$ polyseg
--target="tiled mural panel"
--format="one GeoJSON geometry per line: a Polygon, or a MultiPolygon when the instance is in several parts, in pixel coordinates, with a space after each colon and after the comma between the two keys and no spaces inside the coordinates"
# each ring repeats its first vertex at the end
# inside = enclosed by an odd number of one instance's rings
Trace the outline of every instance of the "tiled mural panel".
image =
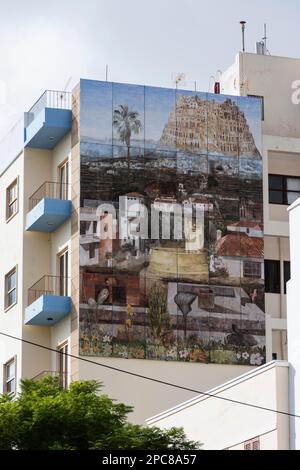
{"type": "Polygon", "coordinates": [[[233,97],[186,91],[82,80],[81,85],[81,120],[80,124],[81,172],[80,258],[81,291],[80,296],[80,350],[82,355],[196,362],[261,365],[265,359],[265,341],[262,177],[260,101],[252,98],[233,97]]]}

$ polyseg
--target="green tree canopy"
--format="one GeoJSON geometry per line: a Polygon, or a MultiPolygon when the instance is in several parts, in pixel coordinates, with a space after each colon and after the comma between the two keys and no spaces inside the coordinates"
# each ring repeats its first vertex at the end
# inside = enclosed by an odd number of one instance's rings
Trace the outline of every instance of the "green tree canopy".
{"type": "Polygon", "coordinates": [[[0,450],[16,449],[25,450],[55,450],[59,449],[74,450],[101,449],[107,450],[128,449],[153,450],[176,449],[199,449],[199,443],[187,440],[182,428],[173,428],[169,430],[163,430],[153,427],[146,427],[129,423],[126,416],[132,411],[132,407],[120,403],[116,403],[106,395],[100,394],[101,384],[96,381],[81,381],[73,382],[68,390],[61,389],[58,378],[47,376],[38,381],[22,380],[21,392],[17,398],[13,400],[7,395],[0,396],[0,450]]]}

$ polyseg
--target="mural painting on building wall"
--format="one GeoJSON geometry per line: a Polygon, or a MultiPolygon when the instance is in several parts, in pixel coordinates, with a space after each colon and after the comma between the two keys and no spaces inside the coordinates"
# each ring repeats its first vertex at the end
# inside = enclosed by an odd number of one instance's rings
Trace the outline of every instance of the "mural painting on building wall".
{"type": "Polygon", "coordinates": [[[182,361],[261,365],[265,359],[262,175],[260,101],[252,98],[232,97],[187,91],[88,81],[81,81],[81,111],[80,136],[81,171],[80,247],[80,351],[83,355],[182,361]],[[151,231],[154,224],[158,225],[158,234],[151,231]],[[184,215],[181,220],[178,207],[184,215]]]}

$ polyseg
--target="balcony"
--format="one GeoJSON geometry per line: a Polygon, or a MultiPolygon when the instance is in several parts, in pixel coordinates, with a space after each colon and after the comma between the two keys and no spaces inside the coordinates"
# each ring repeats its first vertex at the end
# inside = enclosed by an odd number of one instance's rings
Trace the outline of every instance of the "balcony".
{"type": "Polygon", "coordinates": [[[68,372],[54,371],[45,370],[30,379],[35,382],[40,380],[44,378],[45,377],[57,377],[59,378],[59,382],[62,388],[67,389],[69,381],[69,376],[68,372]]]}
{"type": "Polygon", "coordinates": [[[27,215],[25,231],[52,232],[59,228],[63,223],[71,217],[72,209],[72,205],[69,199],[69,185],[64,183],[50,182],[44,182],[29,199],[29,211],[27,215]]]}
{"type": "Polygon", "coordinates": [[[45,275],[28,290],[28,305],[25,311],[24,325],[53,326],[71,313],[71,299],[68,295],[68,279],[64,277],[58,276],[45,275]]]}
{"type": "Polygon", "coordinates": [[[71,109],[72,103],[72,96],[71,92],[46,90],[43,94],[25,115],[24,136],[24,146],[30,148],[53,149],[64,136],[71,130],[72,124],[72,113],[71,109]]]}

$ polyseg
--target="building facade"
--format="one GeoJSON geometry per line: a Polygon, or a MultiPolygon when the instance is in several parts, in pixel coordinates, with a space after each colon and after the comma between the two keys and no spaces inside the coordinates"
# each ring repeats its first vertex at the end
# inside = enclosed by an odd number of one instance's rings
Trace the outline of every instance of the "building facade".
{"type": "Polygon", "coordinates": [[[221,88],[222,92],[244,96],[256,96],[262,100],[262,141],[263,175],[264,225],[265,296],[267,360],[278,359],[282,360],[287,359],[286,284],[290,276],[289,227],[287,207],[300,196],[300,164],[299,157],[300,148],[299,103],[297,106],[297,81],[300,71],[300,59],[245,53],[240,52],[236,57],[234,64],[223,73],[221,88]]]}
{"type": "Polygon", "coordinates": [[[283,413],[289,413],[289,364],[285,361],[272,361],[208,391],[209,396],[200,395],[146,420],[148,425],[168,429],[174,427],[183,427],[188,437],[193,440],[200,442],[203,450],[290,450],[290,424],[288,415],[283,413]],[[268,411],[263,408],[267,408],[275,411],[268,411]],[[250,406],[255,404],[258,408],[250,406]]]}
{"type": "MultiPolygon", "coordinates": [[[[139,422],[190,397],[191,393],[174,389],[115,371],[101,364],[196,389],[206,390],[235,377],[264,362],[275,353],[281,358],[285,353],[284,294],[264,294],[265,273],[278,268],[263,264],[263,226],[268,261],[279,261],[281,269],[289,259],[287,246],[288,221],[270,219],[270,211],[284,219],[284,207],[269,205],[265,161],[268,156],[272,165],[281,161],[274,142],[280,143],[290,165],[290,174],[297,174],[296,137],[265,134],[269,99],[264,100],[265,121],[261,122],[261,97],[215,95],[204,93],[82,80],[71,94],[64,92],[46,92],[1,143],[0,182],[3,203],[1,207],[1,245],[6,248],[0,263],[0,273],[4,294],[0,300],[0,332],[71,354],[72,358],[7,337],[0,336],[0,377],[4,391],[17,391],[21,377],[38,377],[44,373],[59,373],[65,386],[72,380],[93,378],[104,382],[105,392],[118,400],[134,405],[133,421],[139,422]],[[179,208],[186,217],[186,224],[181,223],[179,208]],[[93,364],[75,357],[91,359],[93,364]]],[[[280,270],[280,286],[284,289],[283,269],[280,270]]],[[[230,75],[224,82],[230,94],[230,75]]],[[[253,89],[251,94],[263,95],[262,91],[253,89]]],[[[239,74],[239,64],[235,64],[234,73],[239,74]]],[[[239,88],[234,90],[235,95],[241,95],[239,88]]]]}

